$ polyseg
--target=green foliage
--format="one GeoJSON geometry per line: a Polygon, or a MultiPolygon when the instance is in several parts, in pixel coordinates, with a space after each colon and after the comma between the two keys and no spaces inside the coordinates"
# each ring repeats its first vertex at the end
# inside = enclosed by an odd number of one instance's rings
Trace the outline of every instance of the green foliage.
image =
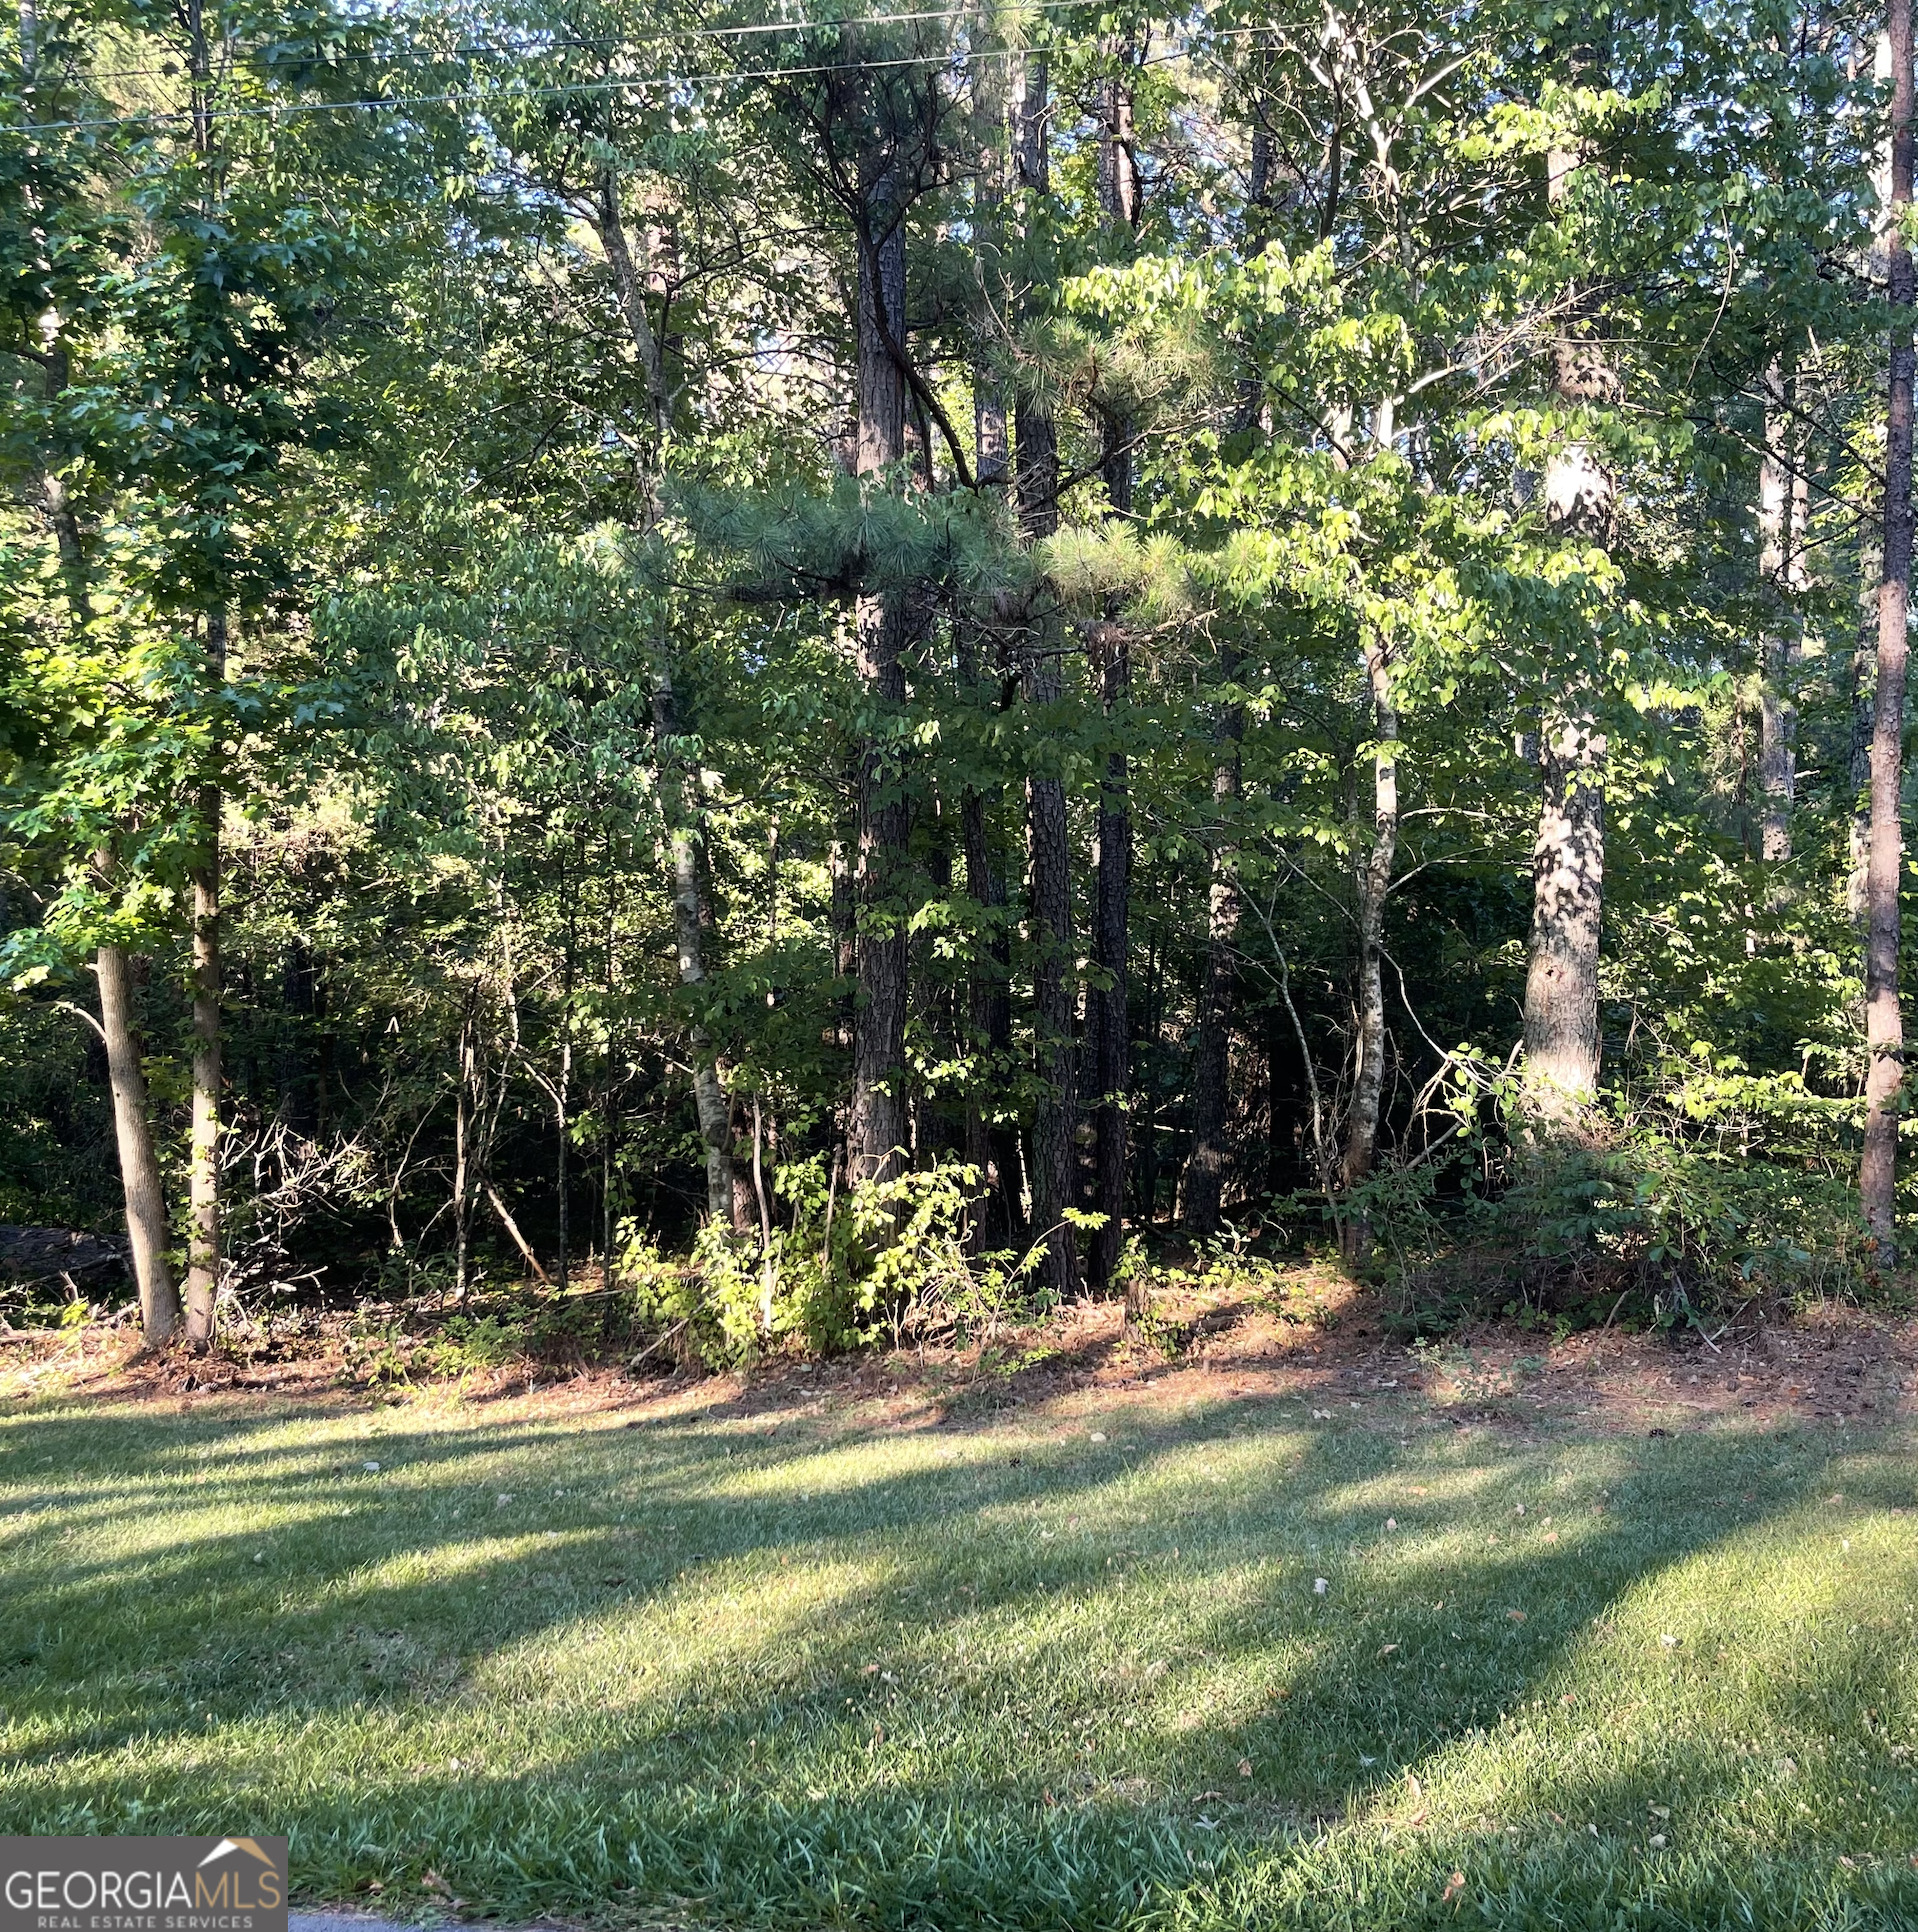
{"type": "Polygon", "coordinates": [[[1493,1146],[1466,1149],[1464,1169],[1428,1161],[1384,1171],[1353,1193],[1343,1211],[1365,1222],[1397,1298],[1399,1324],[1413,1334],[1490,1313],[1548,1322],[1562,1332],[1599,1323],[1688,1328],[1721,1325],[1751,1303],[1774,1309],[1861,1299],[1879,1289],[1851,1181],[1816,1159],[1754,1159],[1732,1139],[1699,1136],[1682,1114],[1650,1107],[1630,1116],[1592,1123],[1597,1132],[1585,1141],[1533,1146],[1517,1135],[1488,1179],[1483,1165],[1493,1146]]]}
{"type": "Polygon", "coordinates": [[[964,1164],[942,1163],[857,1186],[838,1199],[817,1161],[782,1166],[774,1183],[790,1218],[764,1247],[756,1233],[737,1233],[710,1219],[700,1227],[687,1262],[673,1264],[628,1226],[618,1268],[644,1320],[685,1330],[698,1356],[714,1367],[747,1363],[787,1338],[811,1352],[833,1351],[884,1341],[892,1346],[941,1334],[961,1341],[990,1338],[1009,1318],[1044,1307],[1033,1281],[1043,1244],[1024,1253],[970,1253],[965,1228],[978,1203],[979,1171],[964,1164]]]}
{"type": "Polygon", "coordinates": [[[423,1351],[427,1367],[437,1376],[452,1377],[501,1367],[522,1353],[523,1341],[518,1325],[500,1314],[490,1313],[476,1316],[452,1315],[442,1323],[423,1351]]]}
{"type": "MultiPolygon", "coordinates": [[[[110,1228],[104,1091],[78,1020],[95,945],[131,951],[163,1176],[178,1197],[189,1087],[192,877],[224,854],[224,1167],[237,1272],[347,1292],[473,1291],[522,1267],[504,1211],[550,1270],[628,1257],[641,1307],[707,1361],[997,1328],[1034,1296],[1028,1192],[1053,1056],[1037,986],[1057,966],[1088,1024],[1119,975],[1100,950],[1102,814],[1130,815],[1126,1239],[1179,1217],[1209,1005],[1231,1008],[1225,1217],[1199,1262],[1258,1289],[1249,1257],[1303,1224],[1359,1238],[1395,1279],[1471,1277],[1474,1306],[1625,1295],[1618,1319],[1680,1319],[1754,1295],[1876,1292],[1841,1204],[1863,1062],[1851,907],[1859,533],[1875,519],[1884,307],[1867,296],[1883,103],[1862,18],[1805,39],[1778,10],[1626,8],[1589,36],[1569,14],[1505,5],[1348,12],[942,14],[831,25],[679,9],[147,7],[64,0],[26,15],[0,90],[0,1084],[18,1131],[0,1158],[0,1212],[110,1228]],[[1607,736],[1603,1052],[1611,1128],[1541,1166],[1512,1127],[1544,715],[1572,693],[1607,736]],[[909,943],[902,1099],[917,1153],[890,1195],[835,1189],[862,1007],[860,946],[895,931],[909,943]],[[886,470],[857,461],[859,299],[877,222],[904,253],[909,454],[886,470]],[[1399,839],[1377,930],[1388,1070],[1371,1177],[1340,1183],[1358,1081],[1359,877],[1389,766],[1399,839]],[[721,1070],[737,1166],[758,1146],[770,1201],[711,1229],[693,1065],[721,1070]],[[1043,945],[1027,883],[1029,788],[1057,782],[1071,858],[1064,957],[1043,945]],[[997,415],[1058,443],[1059,501],[1039,507],[979,468],[997,415]],[[1763,858],[1760,717],[1797,714],[1791,860],[1763,858]],[[1566,526],[1540,478],[1571,449],[1615,483],[1615,529],[1566,526]],[[1803,484],[1789,570],[1766,563],[1758,501],[1781,461],[1803,484]],[[1048,186],[1002,114],[1046,60],[1048,186]],[[878,676],[861,641],[876,598],[900,619],[898,678],[878,676]],[[900,805],[897,862],[870,864],[873,813],[900,805]],[[1589,347],[1607,380],[1563,382],[1562,357],[1589,347]],[[1111,196],[1136,161],[1144,199],[1123,219],[1111,196]],[[685,858],[701,956],[682,960],[685,858]],[[1123,96],[1131,151],[1104,139],[1123,96]]],[[[1067,1132],[1094,1133],[1091,1053],[1067,1132]]]]}
{"type": "Polygon", "coordinates": [[[1642,1299],[1662,1326],[1733,1314],[1747,1298],[1794,1305],[1812,1299],[1853,1299],[1866,1287],[1870,1271],[1864,1234],[1849,1179],[1742,1156],[1639,1123],[1603,1149],[1564,1150],[1519,1164],[1517,1175],[1496,1206],[1493,1226],[1508,1239],[1525,1235],[1524,1261],[1546,1276],[1561,1274],[1572,1292],[1603,1293],[1614,1284],[1642,1299]]]}

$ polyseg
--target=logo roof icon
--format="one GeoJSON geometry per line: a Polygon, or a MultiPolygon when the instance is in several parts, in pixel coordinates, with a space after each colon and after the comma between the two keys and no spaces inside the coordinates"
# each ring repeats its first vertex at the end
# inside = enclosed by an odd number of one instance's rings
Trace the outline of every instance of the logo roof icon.
{"type": "Polygon", "coordinates": [[[199,1869],[234,1851],[244,1851],[260,1862],[269,1866],[275,1861],[252,1837],[224,1838],[199,1862],[199,1869]]]}

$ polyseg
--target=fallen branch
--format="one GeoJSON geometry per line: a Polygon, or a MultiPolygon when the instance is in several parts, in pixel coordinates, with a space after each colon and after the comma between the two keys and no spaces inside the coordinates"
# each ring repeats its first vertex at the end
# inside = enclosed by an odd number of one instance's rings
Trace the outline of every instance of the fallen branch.
{"type": "Polygon", "coordinates": [[[550,1278],[540,1263],[494,1186],[489,1181],[485,1188],[487,1198],[507,1232],[530,1267],[542,1283],[550,1283],[550,1278]]]}
{"type": "Polygon", "coordinates": [[[636,1367],[672,1340],[687,1327],[690,1318],[682,1318],[631,1359],[628,1367],[636,1367]]]}

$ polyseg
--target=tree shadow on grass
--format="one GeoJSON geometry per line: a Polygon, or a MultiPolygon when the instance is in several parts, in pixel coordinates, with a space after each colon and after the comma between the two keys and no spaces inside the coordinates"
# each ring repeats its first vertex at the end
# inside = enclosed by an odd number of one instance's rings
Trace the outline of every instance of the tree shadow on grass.
{"type": "MultiPolygon", "coordinates": [[[[1688,1566],[1720,1566],[1703,1595],[1723,1606],[1788,1522],[1804,1522],[1822,1445],[1726,1435],[1667,1443],[1493,1444],[1441,1434],[1408,1448],[1363,1431],[1306,1430],[1254,1405],[1225,1405],[1200,1420],[1115,1423],[1112,1441],[725,1431],[710,1426],[382,1426],[324,1414],[313,1442],[280,1417],[211,1422],[61,1413],[0,1428],[0,1480],[12,1509],[0,1599],[0,1697],[15,1725],[0,1823],[14,1830],[287,1829],[307,1895],[346,1897],[376,1878],[400,1891],[434,1868],[468,1898],[506,1914],[620,1912],[686,1898],[725,1921],[937,1927],[1449,1923],[1467,1888],[1496,1924],[1896,1924],[1915,1896],[1881,1853],[1916,1816],[1911,1788],[1833,1817],[1829,1778],[1809,1764],[1781,1772],[1770,1739],[1914,1712],[1910,1685],[1886,1679],[1887,1631],[1841,1630],[1811,1601],[1763,1673],[1709,1671],[1702,1705],[1684,1677],[1716,1637],[1638,1628],[1688,1566]],[[1741,1849],[1690,1842],[1755,1818],[1741,1849]],[[1730,1756],[1708,1740],[1730,1726],[1760,1749],[1730,1756]],[[1664,1849],[1650,1847],[1655,1803],[1676,1814],[1664,1849]]],[[[1911,1492],[1900,1464],[1853,1457],[1848,1508],[1881,1523],[1911,1492]]],[[[1879,1566],[1910,1598],[1913,1566],[1901,1547],[1879,1566]]],[[[1775,1607],[1745,1602],[1749,1643],[1775,1607]]]]}

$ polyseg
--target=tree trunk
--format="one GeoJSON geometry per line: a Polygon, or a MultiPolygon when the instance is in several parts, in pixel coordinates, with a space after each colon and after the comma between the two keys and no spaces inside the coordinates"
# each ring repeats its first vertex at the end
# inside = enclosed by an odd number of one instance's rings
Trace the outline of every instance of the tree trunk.
{"type": "MultiPolygon", "coordinates": [[[[661,794],[668,819],[678,971],[681,986],[699,987],[706,978],[704,938],[710,911],[699,877],[703,853],[700,820],[676,746],[678,723],[670,668],[662,664],[654,680],[653,713],[661,794]]],[[[646,309],[646,275],[634,258],[623,215],[618,164],[608,160],[599,171],[591,218],[605,252],[626,325],[641,366],[655,439],[655,464],[671,433],[672,401],[663,348],[646,309]]],[[[696,1113],[707,1156],[707,1217],[738,1228],[731,1119],[708,1034],[696,1023],[687,1035],[696,1113]]],[[[567,1267],[564,1233],[559,1266],[567,1267]]]]}
{"type": "MultiPolygon", "coordinates": [[[[875,734],[861,747],[858,783],[859,836],[856,886],[859,911],[853,1081],[847,1144],[848,1179],[854,1184],[892,1178],[908,1136],[904,1051],[909,965],[907,922],[900,904],[910,826],[910,807],[895,745],[875,734]]],[[[906,341],[904,221],[894,169],[870,158],[862,185],[857,312],[858,406],[856,468],[861,477],[878,474],[901,462],[905,451],[907,386],[898,355],[906,341]]],[[[861,684],[884,718],[905,705],[905,609],[899,592],[859,596],[856,613],[856,662],[861,684]]]]}
{"type": "MultiPolygon", "coordinates": [[[[1603,906],[1605,738],[1580,692],[1583,677],[1570,680],[1568,696],[1549,699],[1540,710],[1541,810],[1534,856],[1534,910],[1525,998],[1523,1106],[1535,1127],[1557,1132],[1576,1128],[1596,1099],[1600,1056],[1598,989],[1603,906]]],[[[1612,541],[1616,485],[1599,452],[1583,442],[1564,440],[1555,449],[1544,476],[1547,519],[1553,531],[1602,548],[1612,541]]],[[[1563,405],[1617,402],[1620,388],[1583,304],[1554,349],[1554,390],[1563,405]]],[[[1556,151],[1547,158],[1551,203],[1561,206],[1579,157],[1556,151]]]]}
{"type": "MultiPolygon", "coordinates": [[[[1054,534],[1058,525],[1059,464],[1056,427],[1048,406],[1028,382],[1021,385],[1015,400],[1014,445],[1015,492],[1021,533],[1029,543],[1054,534]]],[[[1043,55],[1029,59],[1017,108],[1017,160],[1020,185],[1029,201],[1042,199],[1050,193],[1048,67],[1043,55]]]]}
{"type": "Polygon", "coordinates": [[[456,1274],[455,1289],[457,1302],[465,1304],[470,1286],[471,1106],[475,1073],[474,1035],[477,986],[468,989],[460,1030],[456,1078],[455,1144],[452,1205],[454,1218],[456,1274]]]}
{"type": "MultiPolygon", "coordinates": [[[[1395,865],[1399,818],[1396,754],[1398,719],[1392,695],[1389,662],[1383,643],[1375,638],[1366,645],[1366,669],[1372,694],[1376,735],[1373,841],[1357,874],[1358,947],[1358,1062],[1341,1163],[1341,1192],[1349,1193],[1373,1172],[1381,1112],[1386,1041],[1382,967],[1384,909],[1395,865]]],[[[1370,1249],[1370,1226],[1364,1214],[1352,1214],[1339,1222],[1341,1253],[1348,1267],[1361,1263],[1370,1249]]]]}
{"type": "Polygon", "coordinates": [[[563,961],[560,1065],[553,1095],[557,1130],[556,1169],[557,1215],[557,1248],[556,1277],[559,1290],[564,1294],[570,1286],[570,1112],[573,1057],[573,997],[577,968],[578,940],[578,894],[585,861],[583,834],[579,863],[564,876],[561,884],[568,886],[566,938],[563,961]]]}
{"type": "Polygon", "coordinates": [[[1529,1115],[1542,1126],[1574,1128],[1596,1098],[1599,1061],[1598,972],[1603,899],[1605,739],[1588,716],[1551,720],[1542,736],[1543,805],[1534,855],[1534,916],[1525,996],[1523,1100],[1529,1115]]]}
{"type": "MultiPolygon", "coordinates": [[[[909,942],[910,1007],[925,1038],[940,1043],[940,1057],[954,1067],[966,1056],[971,1033],[968,993],[934,965],[942,943],[929,928],[924,928],[909,942]]],[[[910,1144],[916,1165],[951,1164],[964,1159],[967,1142],[965,1116],[940,1089],[941,1083],[910,1096],[910,1144]]],[[[932,903],[951,904],[955,898],[954,819],[963,819],[963,808],[955,815],[936,781],[929,780],[921,797],[922,827],[914,842],[932,903]]]]}
{"type": "MultiPolygon", "coordinates": [[[[55,539],[72,612],[72,620],[76,632],[82,632],[92,615],[87,565],[79,524],[63,479],[49,470],[41,475],[43,505],[55,539]]],[[[48,381],[50,395],[66,385],[66,353],[59,349],[48,354],[54,370],[48,381]]]]}
{"type": "MultiPolygon", "coordinates": [[[[141,1308],[143,1336],[148,1347],[165,1346],[181,1328],[182,1310],[169,1255],[170,1231],[153,1135],[148,1094],[132,1017],[132,978],[126,953],[115,945],[101,945],[96,956],[103,1041],[107,1058],[130,1253],[141,1308]]],[[[55,539],[75,637],[82,636],[93,615],[87,557],[79,520],[62,478],[49,468],[40,477],[43,505],[55,539]]],[[[47,350],[46,387],[49,401],[65,388],[70,377],[67,351],[56,339],[47,350]]],[[[35,15],[25,6],[20,13],[22,61],[30,80],[34,74],[37,52],[35,15]]]]}
{"type": "Polygon", "coordinates": [[[1792,673],[1797,660],[1796,637],[1788,593],[1794,588],[1792,437],[1789,417],[1783,407],[1785,379],[1776,364],[1767,375],[1767,391],[1777,400],[1767,412],[1759,491],[1760,591],[1766,618],[1759,656],[1761,733],[1759,781],[1762,804],[1761,853],[1766,862],[1781,864],[1791,859],[1795,772],[1796,710],[1791,698],[1792,673]]]}
{"type": "Polygon", "coordinates": [[[671,406],[662,351],[647,311],[645,277],[634,260],[623,217],[617,164],[609,160],[601,168],[592,217],[611,271],[622,314],[641,366],[657,447],[663,448],[670,434],[671,406]]]}
{"type": "MultiPolygon", "coordinates": [[[[980,1172],[984,1192],[968,1220],[968,1243],[975,1252],[1023,1251],[1029,1236],[1022,1201],[1023,1164],[1016,1121],[987,1099],[1010,1076],[1012,1063],[1011,973],[1005,871],[996,831],[1000,790],[965,787],[961,796],[961,836],[967,894],[986,917],[989,935],[972,960],[968,999],[971,1054],[983,1057],[985,1071],[968,1100],[965,1159],[980,1172]]],[[[1004,264],[1003,202],[1008,168],[1008,131],[1003,60],[987,57],[973,70],[982,134],[975,191],[979,238],[982,319],[1007,312],[1004,264]]],[[[1010,444],[1005,391],[983,356],[974,364],[975,474],[981,486],[1004,484],[1010,473],[1010,444]]],[[[980,673],[973,615],[963,609],[954,620],[961,682],[974,688],[980,673]]]]}
{"type": "MultiPolygon", "coordinates": [[[[219,848],[222,800],[217,780],[201,785],[196,806],[201,823],[202,851],[189,876],[192,895],[192,1010],[194,1038],[189,1176],[188,1265],[185,1296],[185,1336],[190,1347],[201,1351],[211,1345],[220,1270],[221,1231],[218,1169],[221,1097],[219,848]]],[[[201,0],[187,0],[181,18],[188,32],[189,105],[193,147],[210,190],[214,88],[212,56],[201,0]]],[[[224,680],[227,635],[224,608],[207,611],[205,674],[215,691],[224,680]]],[[[214,212],[210,195],[203,208],[209,222],[214,212]]]]}
{"type": "MultiPolygon", "coordinates": [[[[1097,1180],[1093,1204],[1104,1219],[1088,1243],[1087,1284],[1100,1291],[1111,1287],[1122,1252],[1127,1191],[1130,1064],[1128,980],[1130,891],[1133,854],[1126,753],[1109,750],[1096,809],[1097,887],[1093,955],[1100,974],[1088,1004],[1094,1039],[1093,1077],[1097,1180]]],[[[1132,101],[1129,89],[1115,80],[1107,88],[1105,128],[1100,149],[1100,199],[1107,226],[1129,237],[1138,214],[1138,178],[1132,147],[1132,101]]],[[[1130,699],[1130,637],[1110,606],[1106,621],[1088,635],[1090,665],[1097,677],[1108,728],[1117,726],[1130,699]]],[[[1132,423],[1119,415],[1106,416],[1101,468],[1111,517],[1129,520],[1133,500],[1132,423]]],[[[1135,1319],[1145,1313],[1142,1281],[1128,1292],[1128,1316],[1135,1319]]]]}
{"type": "Polygon", "coordinates": [[[1913,192],[1913,73],[1912,0],[1891,0],[1889,31],[1892,71],[1892,186],[1888,243],[1889,297],[1895,311],[1890,343],[1883,557],[1870,773],[1871,839],[1867,889],[1865,992],[1868,1054],[1867,1104],[1860,1184],[1862,1210],[1883,1266],[1896,1262],[1895,1197],[1899,1106],[1903,1071],[1903,1034],[1900,989],[1902,830],[1901,822],[1902,740],[1908,645],[1907,616],[1912,543],[1913,341],[1914,267],[1902,223],[1913,192]]]}
{"type": "Polygon", "coordinates": [[[130,1248],[141,1307],[144,1339],[150,1348],[170,1342],[180,1326],[181,1309],[168,1256],[169,1231],[137,1039],[133,1030],[131,977],[126,954],[117,946],[100,946],[96,966],[130,1248]]]}
{"type": "MultiPolygon", "coordinates": [[[[855,1028],[858,947],[853,869],[844,840],[834,839],[829,854],[830,891],[828,918],[834,946],[835,975],[842,989],[835,1003],[832,1042],[840,1051],[851,1054],[855,1028]]],[[[855,768],[850,789],[856,801],[857,772],[855,768]]]]}
{"type": "MultiPolygon", "coordinates": [[[[666,811],[673,880],[674,920],[679,981],[683,988],[699,989],[706,979],[699,879],[698,828],[677,743],[676,700],[669,667],[661,665],[654,678],[653,717],[662,803],[666,811]]],[[[731,1122],[710,1039],[703,1025],[695,1020],[687,1036],[697,1120],[707,1150],[707,1218],[734,1227],[734,1184],[731,1122]]]]}
{"type": "Polygon", "coordinates": [[[735,1231],[744,1232],[754,1228],[758,1218],[751,1158],[742,1159],[739,1150],[752,1144],[750,1124],[753,1110],[745,1093],[726,1084],[729,1151],[731,1162],[731,1199],[730,1222],[735,1231]]]}
{"type": "MultiPolygon", "coordinates": [[[[967,893],[993,923],[982,957],[975,957],[968,1000],[973,1052],[985,1058],[984,1088],[988,1093],[1012,1075],[1012,1019],[1010,981],[1010,939],[1004,920],[1007,897],[1003,866],[995,853],[991,810],[997,801],[968,788],[962,798],[962,827],[967,893]]],[[[980,1170],[985,1192],[971,1227],[975,1249],[984,1252],[1023,1248],[1029,1237],[1022,1202],[1022,1161],[1017,1124],[996,1107],[989,1114],[985,1102],[974,1096],[968,1111],[966,1160],[980,1170]]]]}
{"type": "MultiPolygon", "coordinates": [[[[1073,1024],[1075,997],[1068,814],[1063,780],[1034,771],[1027,778],[1029,936],[1033,952],[1035,1061],[1040,1087],[1030,1142],[1031,1217],[1036,1236],[1045,1242],[1040,1279],[1061,1298],[1076,1292],[1080,1284],[1077,1243],[1064,1215],[1073,1204],[1073,1133],[1076,1116],[1073,1024]]],[[[1015,405],[1014,472],[1021,536],[1031,544],[1057,532],[1059,472],[1056,426],[1047,407],[1024,385],[1015,405]]],[[[1048,69],[1043,55],[1027,63],[1018,115],[1018,160],[1022,188],[1031,199],[1050,193],[1048,69]]],[[[1024,689],[1028,703],[1044,708],[1063,701],[1063,684],[1056,642],[1041,619],[1028,618],[1024,689]]]]}
{"type": "MultiPolygon", "coordinates": [[[[221,1208],[219,1166],[222,1085],[221,826],[223,797],[217,781],[201,785],[196,802],[203,840],[200,855],[190,874],[193,906],[192,966],[192,1107],[189,1164],[189,1235],[185,1301],[185,1341],[198,1352],[212,1344],[221,1267],[221,1208]]],[[[216,688],[225,679],[226,623],[224,611],[210,611],[206,619],[206,672],[216,688]]]]}
{"type": "MultiPolygon", "coordinates": [[[[600,1221],[603,1287],[613,1286],[616,1255],[616,1198],[614,1182],[619,1120],[619,1082],[616,1076],[618,1036],[609,1015],[602,1057],[604,1080],[600,1173],[600,1221]]],[[[618,988],[616,939],[618,922],[616,851],[611,827],[607,828],[607,884],[604,941],[603,982],[610,1009],[616,1009],[614,997],[618,988]]],[[[610,1323],[615,1304],[608,1300],[607,1315],[610,1323]]]]}
{"type": "MultiPolygon", "coordinates": [[[[1197,1245],[1217,1236],[1231,1155],[1227,1138],[1229,1058],[1237,991],[1237,938],[1242,912],[1231,818],[1240,793],[1244,711],[1234,701],[1221,708],[1218,725],[1220,752],[1212,777],[1216,827],[1208,900],[1207,951],[1191,1077],[1191,1144],[1180,1182],[1180,1219],[1186,1237],[1197,1245]]],[[[1224,667],[1229,682],[1238,678],[1237,659],[1229,656],[1224,667]]]]}
{"type": "MultiPolygon", "coordinates": [[[[1073,1127],[1076,1116],[1073,1026],[1074,1004],[1070,863],[1064,784],[1058,779],[1034,775],[1027,782],[1030,937],[1033,950],[1035,1057],[1041,1088],[1033,1118],[1030,1183],[1033,1227],[1046,1244],[1041,1277],[1057,1296],[1073,1294],[1079,1286],[1078,1250],[1064,1212],[1073,1205],[1073,1127]]],[[[1062,696],[1057,658],[1041,649],[1032,656],[1026,684],[1031,702],[1041,706],[1057,704],[1062,696]]]]}
{"type": "Polygon", "coordinates": [[[1878,603],[1883,561],[1882,528],[1868,528],[1860,546],[1858,620],[1850,678],[1851,721],[1846,772],[1849,813],[1848,842],[1847,905],[1852,919],[1862,936],[1866,922],[1871,823],[1870,788],[1878,629],[1878,603]]]}
{"type": "Polygon", "coordinates": [[[1108,227],[1128,230],[1136,229],[1140,211],[1140,177],[1134,150],[1134,105],[1132,91],[1125,81],[1115,78],[1105,83],[1099,164],[1098,189],[1102,214],[1108,227]]]}
{"type": "MultiPolygon", "coordinates": [[[[1089,1243],[1088,1282],[1097,1289],[1109,1288],[1115,1276],[1123,1244],[1123,1219],[1127,1193],[1130,1068],[1128,977],[1132,842],[1125,753],[1114,749],[1108,755],[1096,817],[1097,871],[1094,954],[1104,984],[1094,987],[1090,1012],[1095,1038],[1094,1078],[1097,1161],[1096,1210],[1106,1218],[1089,1243]]],[[[1130,678],[1129,642],[1120,624],[1108,623],[1094,654],[1107,720],[1115,720],[1128,702],[1130,678]]]]}
{"type": "MultiPolygon", "coordinates": [[[[979,337],[982,341],[1010,315],[1011,295],[1006,276],[1004,203],[1011,163],[1005,62],[993,31],[990,11],[982,23],[982,57],[974,64],[972,75],[980,137],[974,188],[975,230],[974,259],[979,280],[979,337]]],[[[989,358],[976,356],[972,370],[975,422],[975,477],[981,488],[1002,484],[1007,480],[1010,450],[1005,392],[989,358]]]]}

